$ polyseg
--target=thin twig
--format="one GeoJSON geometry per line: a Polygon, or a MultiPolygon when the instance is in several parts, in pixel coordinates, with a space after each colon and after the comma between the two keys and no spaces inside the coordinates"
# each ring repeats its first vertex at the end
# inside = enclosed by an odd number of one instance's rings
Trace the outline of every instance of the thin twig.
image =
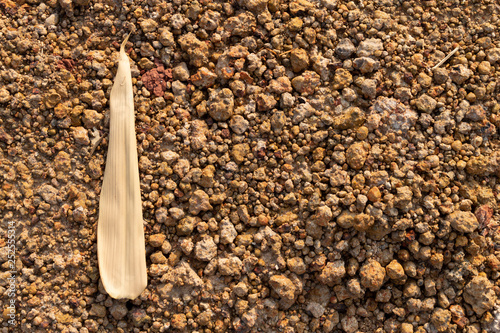
{"type": "Polygon", "coordinates": [[[440,62],[430,69],[432,71],[439,67],[444,63],[459,50],[460,47],[458,45],[454,50],[449,53],[445,58],[443,58],[440,62]]]}
{"type": "Polygon", "coordinates": [[[263,49],[265,49],[270,52],[274,54],[276,56],[278,56],[278,53],[276,51],[266,47],[263,49]]]}
{"type": "Polygon", "coordinates": [[[283,52],[279,54],[280,57],[293,51],[295,48],[291,49],[287,51],[283,52]]]}

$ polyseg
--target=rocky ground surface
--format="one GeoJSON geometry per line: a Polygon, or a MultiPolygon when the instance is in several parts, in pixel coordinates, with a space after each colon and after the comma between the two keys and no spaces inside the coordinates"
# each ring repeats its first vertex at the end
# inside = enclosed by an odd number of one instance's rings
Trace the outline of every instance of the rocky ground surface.
{"type": "Polygon", "coordinates": [[[164,1],[0,0],[0,207],[2,223],[0,292],[6,295],[9,264],[6,243],[8,221],[16,221],[17,257],[16,328],[8,325],[7,296],[2,297],[1,332],[378,332],[499,332],[500,256],[498,202],[500,198],[500,141],[500,6],[496,0],[399,1],[395,0],[235,0],[231,1],[183,0],[164,1]],[[119,43],[132,31],[127,51],[132,61],[138,147],[144,211],[149,286],[137,300],[127,302],[109,298],[99,281],[96,247],[97,210],[107,148],[109,95],[116,69],[119,43]],[[458,46],[458,51],[437,69],[433,67],[458,46]]]}

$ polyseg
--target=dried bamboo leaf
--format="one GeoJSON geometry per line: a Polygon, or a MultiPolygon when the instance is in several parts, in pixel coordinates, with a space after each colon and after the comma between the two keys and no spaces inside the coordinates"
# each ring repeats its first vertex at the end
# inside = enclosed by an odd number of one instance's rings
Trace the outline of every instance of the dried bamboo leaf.
{"type": "Polygon", "coordinates": [[[110,97],[110,125],[108,153],[100,199],[98,228],[97,233],[99,270],[103,286],[110,296],[116,299],[123,298],[133,299],[139,296],[147,285],[147,279],[144,236],[136,138],[135,131],[134,109],[132,83],[129,59],[124,49],[128,39],[128,35],[121,46],[118,68],[110,97]]]}

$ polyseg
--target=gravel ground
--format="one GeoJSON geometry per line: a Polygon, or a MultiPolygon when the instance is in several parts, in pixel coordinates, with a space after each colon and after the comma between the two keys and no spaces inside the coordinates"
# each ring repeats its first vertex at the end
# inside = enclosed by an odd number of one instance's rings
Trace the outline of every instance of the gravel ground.
{"type": "Polygon", "coordinates": [[[80,0],[0,0],[0,166],[1,264],[1,332],[404,332],[500,332],[499,296],[500,292],[500,242],[498,206],[500,199],[500,144],[497,129],[500,124],[500,4],[495,0],[400,1],[396,0],[238,0],[213,2],[205,0],[126,0],[121,3],[80,0]],[[145,225],[148,286],[139,298],[131,301],[111,299],[100,284],[96,248],[97,210],[107,148],[109,95],[116,69],[119,43],[131,31],[127,52],[131,59],[135,97],[137,138],[145,225]],[[15,237],[16,261],[9,261],[10,239],[15,237]],[[15,301],[15,321],[10,321],[9,303],[15,301]],[[434,67],[457,47],[457,52],[438,67],[434,67]]]}

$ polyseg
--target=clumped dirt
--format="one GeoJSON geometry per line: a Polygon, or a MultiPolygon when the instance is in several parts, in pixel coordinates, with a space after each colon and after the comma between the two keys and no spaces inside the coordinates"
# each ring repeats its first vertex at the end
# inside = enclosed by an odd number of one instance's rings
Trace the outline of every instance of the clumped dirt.
{"type": "Polygon", "coordinates": [[[498,297],[500,293],[499,220],[500,126],[500,6],[496,0],[390,1],[289,0],[175,1],[0,0],[0,178],[2,314],[0,324],[2,332],[402,332],[500,332],[498,297]],[[116,69],[119,44],[131,32],[127,49],[132,67],[149,286],[135,301],[110,299],[99,280],[96,247],[98,204],[107,147],[109,95],[116,69]],[[16,258],[14,268],[9,261],[9,230],[15,230],[16,258]],[[9,318],[11,300],[15,301],[15,323],[9,318]],[[15,276],[15,297],[9,297],[13,285],[6,279],[15,276]],[[457,47],[456,53],[438,67],[434,67],[457,47]]]}

